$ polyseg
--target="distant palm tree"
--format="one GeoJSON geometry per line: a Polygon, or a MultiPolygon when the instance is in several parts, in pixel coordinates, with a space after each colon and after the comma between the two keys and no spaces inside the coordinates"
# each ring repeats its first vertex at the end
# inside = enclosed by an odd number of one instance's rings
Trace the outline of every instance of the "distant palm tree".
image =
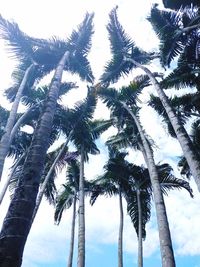
{"type": "Polygon", "coordinates": [[[119,212],[120,216],[119,225],[118,248],[118,267],[123,267],[123,231],[124,223],[123,216],[124,218],[122,199],[128,190],[129,184],[129,163],[125,159],[126,153],[120,152],[114,149],[110,148],[109,153],[109,158],[107,162],[104,166],[104,174],[100,176],[92,182],[93,185],[91,189],[91,196],[90,203],[93,205],[100,194],[101,195],[107,195],[109,196],[118,195],[119,199],[119,212]]]}
{"type": "Polygon", "coordinates": [[[89,89],[88,94],[89,101],[86,102],[90,110],[90,114],[89,111],[87,115],[80,121],[78,123],[74,129],[73,128],[71,139],[80,155],[80,167],[79,188],[79,192],[78,196],[79,200],[79,220],[78,243],[78,264],[77,262],[78,267],[85,267],[85,199],[84,176],[84,162],[89,160],[88,154],[94,154],[100,153],[95,143],[95,141],[100,135],[102,133],[106,130],[112,125],[112,121],[92,121],[92,119],[96,105],[97,100],[94,89],[89,89]]]}
{"type": "MultiPolygon", "coordinates": [[[[131,186],[131,192],[126,195],[127,203],[128,214],[129,214],[134,225],[138,238],[138,267],[143,267],[143,245],[142,239],[145,239],[146,235],[146,224],[150,218],[151,214],[152,187],[150,177],[148,171],[148,169],[132,164],[129,171],[130,173],[130,177],[129,182],[131,186]]],[[[181,179],[176,178],[173,174],[170,165],[166,164],[157,165],[157,167],[159,176],[159,180],[162,192],[167,195],[168,191],[174,189],[186,189],[189,193],[191,197],[193,197],[192,190],[189,185],[189,183],[181,179]]]]}
{"type": "Polygon", "coordinates": [[[76,207],[76,203],[78,198],[79,184],[79,175],[80,170],[79,167],[80,167],[77,161],[73,160],[68,166],[67,171],[67,180],[65,184],[63,184],[63,189],[58,195],[56,199],[56,204],[55,217],[54,217],[57,224],[59,224],[62,217],[63,211],[66,209],[68,209],[73,205],[72,221],[71,226],[71,235],[69,253],[68,261],[67,265],[68,267],[72,267],[73,261],[74,242],[75,232],[76,207]]]}

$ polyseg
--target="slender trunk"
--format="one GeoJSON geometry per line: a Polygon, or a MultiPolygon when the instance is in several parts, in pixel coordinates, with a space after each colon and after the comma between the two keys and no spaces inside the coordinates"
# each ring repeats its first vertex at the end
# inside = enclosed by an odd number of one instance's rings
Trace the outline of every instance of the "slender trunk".
{"type": "Polygon", "coordinates": [[[143,249],[142,232],[142,211],[141,200],[140,191],[138,188],[136,192],[137,196],[137,200],[138,212],[138,267],[143,267],[143,249]]]}
{"type": "Polygon", "coordinates": [[[32,218],[32,224],[34,220],[40,206],[45,190],[48,182],[50,178],[52,173],[54,170],[56,165],[60,158],[62,154],[69,142],[71,137],[71,133],[72,133],[71,131],[65,143],[62,148],[58,153],[56,157],[47,174],[41,186],[41,188],[38,194],[36,201],[36,203],[32,218]]]}
{"type": "Polygon", "coordinates": [[[198,188],[199,192],[200,190],[200,161],[198,157],[198,155],[184,127],[180,122],[175,113],[169,102],[168,98],[156,79],[150,70],[137,62],[135,60],[126,58],[125,60],[132,62],[133,64],[141,69],[148,75],[152,82],[152,83],[156,90],[170,121],[176,134],[178,140],[180,144],[184,155],[187,161],[198,188]]]}
{"type": "Polygon", "coordinates": [[[16,169],[21,161],[25,156],[25,153],[23,153],[18,159],[13,168],[12,171],[8,177],[8,178],[5,183],[3,188],[0,194],[0,206],[2,202],[4,197],[9,185],[13,175],[15,173],[16,169]]]}
{"type": "Polygon", "coordinates": [[[22,257],[25,244],[30,230],[33,212],[34,211],[36,198],[38,191],[41,175],[44,167],[46,154],[49,144],[49,140],[54,117],[63,70],[69,56],[69,52],[66,52],[61,59],[57,67],[51,84],[49,93],[44,106],[44,110],[38,122],[28,154],[25,161],[19,182],[12,199],[0,233],[0,267],[20,267],[22,262],[22,257]]]}
{"type": "Polygon", "coordinates": [[[162,263],[162,267],[175,267],[175,262],[172,244],[170,232],[166,210],[163,196],[161,190],[158,174],[155,163],[152,150],[151,149],[146,139],[142,128],[140,124],[140,123],[135,115],[123,101],[122,104],[124,108],[125,108],[132,117],[137,127],[145,150],[145,158],[147,161],[147,165],[149,172],[150,177],[153,191],[158,226],[160,244],[162,263]]]}
{"type": "Polygon", "coordinates": [[[14,125],[16,118],[18,108],[21,98],[22,94],[28,79],[30,73],[34,67],[36,65],[32,64],[27,68],[27,69],[25,73],[14,100],[7,122],[5,129],[5,132],[2,137],[0,143],[0,181],[2,175],[4,163],[6,157],[11,143],[10,139],[10,135],[14,125]]]}
{"type": "Polygon", "coordinates": [[[84,194],[84,153],[83,149],[84,149],[82,146],[81,151],[80,170],[79,189],[79,222],[78,241],[78,262],[77,266],[80,267],[85,267],[85,213],[84,194]]]}
{"type": "Polygon", "coordinates": [[[76,212],[76,194],[74,197],[73,208],[72,221],[71,236],[70,244],[69,253],[68,262],[67,267],[72,267],[73,261],[73,257],[74,245],[75,229],[76,212]]]}
{"type": "Polygon", "coordinates": [[[124,218],[123,213],[123,211],[122,196],[120,188],[119,189],[119,204],[120,220],[119,230],[118,247],[118,267],[123,267],[123,216],[124,218]]]}

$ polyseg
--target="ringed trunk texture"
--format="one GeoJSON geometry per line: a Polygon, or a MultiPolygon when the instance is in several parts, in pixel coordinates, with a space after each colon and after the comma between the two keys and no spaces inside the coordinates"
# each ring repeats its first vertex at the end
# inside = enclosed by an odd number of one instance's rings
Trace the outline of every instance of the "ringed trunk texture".
{"type": "Polygon", "coordinates": [[[119,204],[120,220],[119,230],[118,247],[118,267],[123,267],[123,216],[124,218],[123,213],[123,209],[122,196],[120,188],[119,191],[119,204]]]}
{"type": "Polygon", "coordinates": [[[0,180],[1,180],[3,169],[4,163],[11,143],[10,139],[10,135],[14,125],[16,118],[18,108],[22,95],[24,89],[28,79],[30,73],[34,67],[36,65],[32,64],[27,68],[27,69],[25,73],[14,100],[9,116],[7,122],[5,129],[5,132],[2,137],[0,143],[0,180]]]}
{"type": "Polygon", "coordinates": [[[76,213],[76,195],[74,196],[73,207],[72,221],[71,234],[71,238],[70,243],[69,254],[67,267],[72,267],[73,261],[74,244],[75,230],[76,213]]]}
{"type": "Polygon", "coordinates": [[[200,190],[200,160],[198,157],[194,147],[184,127],[180,122],[175,113],[169,102],[168,98],[156,79],[150,70],[132,59],[126,59],[126,60],[131,62],[138,67],[144,71],[149,77],[156,90],[170,121],[176,134],[178,140],[182,149],[184,155],[188,163],[191,172],[197,185],[199,192],[200,190]]]}
{"type": "Polygon", "coordinates": [[[45,190],[48,182],[50,178],[53,171],[54,171],[55,167],[61,156],[64,150],[69,142],[69,141],[71,137],[71,133],[70,133],[65,143],[62,148],[58,153],[56,157],[47,174],[43,182],[40,190],[37,197],[36,202],[36,203],[32,218],[32,224],[34,220],[40,206],[45,190]]]}
{"type": "Polygon", "coordinates": [[[78,262],[77,267],[85,267],[85,202],[84,204],[85,200],[84,194],[85,196],[84,189],[84,159],[83,146],[81,150],[80,170],[79,189],[79,221],[78,240],[78,262]]]}
{"type": "Polygon", "coordinates": [[[152,150],[151,149],[146,139],[142,128],[140,124],[140,123],[135,115],[129,108],[126,104],[122,102],[122,104],[132,117],[135,122],[139,132],[146,154],[145,159],[147,159],[147,165],[149,172],[150,177],[153,191],[155,206],[158,226],[160,245],[162,263],[162,267],[176,267],[175,262],[173,250],[171,237],[168,220],[163,196],[161,190],[158,174],[155,163],[152,150]]]}
{"type": "Polygon", "coordinates": [[[143,249],[142,232],[142,213],[141,198],[139,189],[138,188],[136,192],[137,196],[137,200],[138,212],[138,267],[143,267],[143,249]]]}
{"type": "Polygon", "coordinates": [[[56,109],[56,101],[57,103],[59,89],[62,77],[63,70],[68,58],[69,54],[67,51],[63,56],[58,64],[51,84],[49,93],[44,106],[44,111],[40,118],[34,134],[32,142],[26,159],[24,165],[19,182],[12,199],[0,233],[0,267],[20,267],[22,262],[22,257],[25,244],[30,230],[35,203],[40,181],[40,179],[44,166],[47,149],[48,149],[49,139],[52,127],[54,114],[56,109]]]}

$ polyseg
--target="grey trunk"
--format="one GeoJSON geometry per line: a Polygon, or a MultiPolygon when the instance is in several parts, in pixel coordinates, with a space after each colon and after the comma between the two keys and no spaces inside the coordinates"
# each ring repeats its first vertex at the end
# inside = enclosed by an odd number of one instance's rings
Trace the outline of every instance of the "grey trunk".
{"type": "Polygon", "coordinates": [[[58,153],[56,157],[47,174],[41,186],[41,188],[39,192],[37,197],[36,202],[35,208],[33,213],[32,222],[32,224],[34,220],[40,206],[45,190],[48,182],[50,178],[53,171],[54,171],[55,167],[59,160],[62,154],[69,142],[71,137],[71,133],[70,133],[65,143],[62,148],[58,153]]]}
{"type": "Polygon", "coordinates": [[[0,235],[0,267],[20,267],[22,263],[22,257],[26,241],[30,230],[35,203],[38,192],[40,180],[44,167],[47,150],[49,146],[49,140],[52,129],[53,120],[56,109],[56,105],[58,97],[63,71],[69,56],[69,52],[66,51],[59,62],[56,69],[53,77],[48,95],[48,97],[45,102],[43,112],[40,117],[39,121],[35,130],[32,142],[29,149],[17,187],[15,191],[3,223],[2,229],[0,235]]]}
{"type": "Polygon", "coordinates": [[[178,140],[182,149],[184,155],[187,161],[190,168],[190,170],[194,178],[197,185],[199,192],[200,190],[200,161],[195,150],[195,148],[192,143],[184,127],[180,122],[175,113],[169,102],[168,98],[156,79],[150,70],[137,62],[135,60],[126,58],[125,60],[132,62],[133,64],[143,70],[148,76],[152,82],[164,107],[175,132],[178,140]]]}
{"type": "Polygon", "coordinates": [[[72,267],[73,261],[73,257],[74,245],[75,229],[76,212],[76,195],[74,196],[73,207],[72,221],[71,230],[71,238],[70,243],[69,254],[67,267],[72,267]]]}
{"type": "Polygon", "coordinates": [[[34,66],[34,64],[31,64],[27,69],[25,73],[19,88],[16,95],[9,115],[5,129],[5,131],[1,139],[0,144],[0,181],[1,179],[3,170],[4,162],[6,157],[11,143],[10,139],[10,135],[14,125],[16,118],[18,108],[22,95],[24,89],[28,79],[29,75],[32,70],[34,66]]]}
{"type": "Polygon", "coordinates": [[[137,196],[137,200],[138,212],[138,267],[143,267],[143,249],[142,232],[142,210],[141,201],[140,192],[138,188],[136,192],[137,196]]]}
{"type": "Polygon", "coordinates": [[[123,222],[124,224],[123,219],[123,208],[122,197],[120,187],[119,190],[119,204],[120,220],[119,230],[118,247],[118,267],[123,267],[123,222]]]}
{"type": "Polygon", "coordinates": [[[147,141],[140,123],[135,115],[124,102],[120,102],[123,106],[128,112],[132,117],[138,129],[145,151],[145,157],[150,176],[153,191],[156,213],[158,226],[160,245],[162,263],[162,267],[176,267],[175,262],[172,244],[171,237],[165,205],[163,196],[161,190],[158,174],[155,163],[152,150],[151,149],[148,142],[147,141]]]}
{"type": "Polygon", "coordinates": [[[79,187],[79,221],[78,240],[78,261],[77,266],[80,267],[85,267],[85,213],[84,194],[84,155],[83,146],[81,149],[80,172],[79,187]]]}

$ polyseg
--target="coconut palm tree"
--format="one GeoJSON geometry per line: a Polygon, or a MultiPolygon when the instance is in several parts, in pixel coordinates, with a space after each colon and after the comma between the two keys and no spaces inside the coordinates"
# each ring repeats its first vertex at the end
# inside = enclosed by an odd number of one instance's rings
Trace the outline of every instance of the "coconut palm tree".
{"type": "Polygon", "coordinates": [[[48,147],[51,130],[53,124],[53,120],[55,112],[59,89],[64,69],[70,69],[78,72],[78,68],[84,60],[85,65],[80,71],[81,77],[91,81],[91,71],[86,57],[90,48],[91,43],[92,25],[92,21],[93,15],[86,14],[85,18],[82,24],[79,26],[78,31],[74,31],[66,44],[65,49],[60,57],[60,60],[56,68],[54,75],[52,79],[48,96],[45,102],[43,111],[36,129],[34,135],[29,151],[24,164],[20,180],[14,194],[7,212],[2,228],[0,236],[0,263],[2,267],[7,266],[16,267],[21,266],[23,252],[25,244],[31,225],[32,216],[35,206],[35,202],[38,191],[41,174],[44,167],[46,152],[48,147]],[[76,60],[83,59],[77,62],[73,60],[76,55],[76,60]],[[86,74],[86,69],[88,70],[87,75],[86,74]]]}
{"type": "Polygon", "coordinates": [[[105,73],[101,76],[102,83],[108,84],[110,82],[115,82],[120,77],[124,74],[128,74],[130,70],[136,67],[140,69],[145,72],[148,76],[158,95],[165,109],[167,114],[176,134],[178,140],[189,165],[194,178],[198,188],[200,191],[200,162],[198,156],[186,131],[184,127],[178,119],[173,109],[170,104],[169,100],[165,93],[163,89],[160,85],[154,74],[144,65],[156,56],[155,53],[148,53],[144,52],[138,48],[132,40],[128,37],[123,28],[119,22],[117,17],[116,8],[111,11],[110,16],[110,21],[107,27],[109,33],[111,45],[111,49],[113,56],[111,60],[107,65],[105,69],[105,73]]]}
{"type": "Polygon", "coordinates": [[[115,89],[111,88],[107,89],[104,88],[98,91],[103,100],[106,104],[115,114],[120,112],[122,110],[126,116],[130,118],[136,126],[141,140],[142,144],[141,148],[145,162],[147,165],[152,184],[153,192],[155,203],[159,234],[160,240],[160,245],[162,260],[163,267],[170,266],[175,266],[175,262],[174,258],[171,238],[167,216],[163,197],[159,182],[159,177],[154,158],[152,149],[146,135],[138,118],[138,114],[139,109],[136,104],[137,99],[139,94],[145,86],[149,85],[149,81],[148,83],[146,78],[133,81],[129,86],[122,88],[119,92],[115,89]]]}

